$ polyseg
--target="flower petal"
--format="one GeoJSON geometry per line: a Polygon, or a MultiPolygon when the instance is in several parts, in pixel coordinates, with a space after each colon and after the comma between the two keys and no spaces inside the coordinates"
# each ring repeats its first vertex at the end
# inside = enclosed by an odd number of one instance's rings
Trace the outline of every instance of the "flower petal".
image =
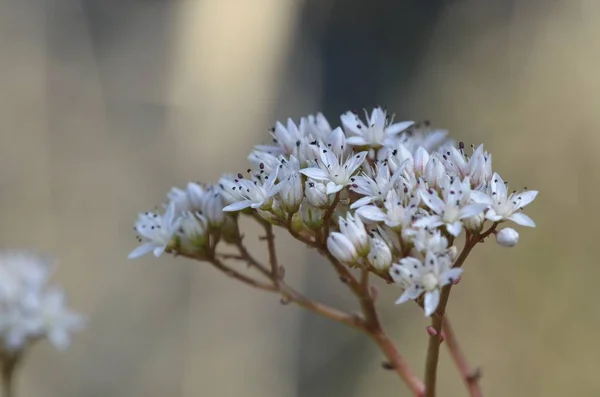
{"type": "Polygon", "coordinates": [[[536,227],[536,225],[534,221],[528,216],[523,213],[515,213],[508,217],[508,219],[518,224],[519,225],[529,227],[536,227]]]}
{"type": "Polygon", "coordinates": [[[425,293],[424,302],[425,315],[428,317],[434,313],[438,306],[440,297],[440,293],[439,289],[434,289],[436,290],[430,291],[425,293]]]}
{"type": "Polygon", "coordinates": [[[229,205],[223,208],[224,213],[225,212],[233,212],[242,210],[248,208],[254,203],[250,200],[244,200],[242,201],[236,202],[229,205]]]}
{"type": "Polygon", "coordinates": [[[519,207],[522,208],[529,204],[535,199],[538,194],[538,191],[532,190],[530,191],[525,191],[519,194],[518,196],[520,199],[518,202],[519,207]]]}
{"type": "Polygon", "coordinates": [[[375,206],[370,205],[366,205],[361,207],[357,209],[356,213],[362,218],[369,221],[373,221],[377,222],[386,220],[387,216],[382,210],[375,206]]]}
{"type": "Polygon", "coordinates": [[[479,191],[472,191],[470,192],[471,198],[475,203],[480,203],[489,205],[493,205],[493,201],[491,197],[483,192],[479,191]]]}
{"type": "Polygon", "coordinates": [[[330,182],[327,183],[326,188],[326,194],[331,194],[336,193],[340,191],[344,188],[345,185],[336,184],[336,183],[330,181],[330,182]]]}
{"type": "Polygon", "coordinates": [[[310,178],[321,181],[330,179],[329,178],[329,174],[325,171],[320,168],[312,167],[311,168],[307,168],[300,170],[300,172],[310,178]]]}
{"type": "Polygon", "coordinates": [[[403,121],[401,122],[395,123],[391,125],[386,128],[386,133],[391,134],[397,134],[407,129],[413,125],[414,125],[414,121],[403,121]]]}
{"type": "Polygon", "coordinates": [[[414,227],[421,228],[427,227],[430,228],[434,228],[439,226],[443,224],[442,220],[441,219],[438,215],[434,215],[430,216],[426,216],[419,219],[413,224],[414,227]]]}
{"type": "Polygon", "coordinates": [[[350,206],[350,209],[355,209],[369,204],[372,203],[374,198],[371,196],[366,196],[359,199],[350,206]]]}
{"type": "Polygon", "coordinates": [[[128,255],[128,259],[135,259],[145,255],[153,251],[153,250],[156,246],[156,245],[150,242],[146,242],[137,247],[128,255]]]}
{"type": "Polygon", "coordinates": [[[443,274],[440,280],[440,285],[443,286],[447,285],[452,283],[459,278],[462,273],[463,269],[461,268],[452,268],[443,273],[443,274]]]}
{"type": "Polygon", "coordinates": [[[456,237],[458,237],[460,234],[462,230],[463,226],[461,222],[457,221],[450,224],[446,224],[446,228],[449,233],[456,237]]]}
{"type": "Polygon", "coordinates": [[[363,146],[368,144],[368,142],[361,136],[353,136],[346,139],[346,143],[349,145],[358,146],[363,146]]]}
{"type": "Polygon", "coordinates": [[[417,299],[421,292],[421,290],[413,286],[412,286],[407,289],[404,292],[396,301],[395,304],[401,304],[407,302],[407,301],[417,299]]]}
{"type": "Polygon", "coordinates": [[[488,206],[487,204],[469,204],[461,208],[459,217],[460,219],[469,218],[473,216],[475,216],[483,212],[488,206]]]}

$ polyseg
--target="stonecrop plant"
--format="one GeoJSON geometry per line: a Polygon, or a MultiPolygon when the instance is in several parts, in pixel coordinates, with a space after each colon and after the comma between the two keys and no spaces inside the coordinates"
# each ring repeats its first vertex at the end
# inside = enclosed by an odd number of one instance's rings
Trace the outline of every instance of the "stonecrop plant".
{"type": "Polygon", "coordinates": [[[492,167],[492,156],[481,145],[467,150],[464,144],[449,140],[446,131],[431,128],[428,122],[394,121],[383,108],[378,107],[362,118],[355,112],[343,113],[340,127],[333,128],[322,114],[302,118],[298,124],[290,120],[271,129],[272,143],[256,146],[248,156],[250,166],[245,173],[226,174],[215,184],[189,183],[185,189],[172,188],[162,211],[141,213],[135,225],[140,244],[128,257],[135,258],[151,253],[158,257],[165,252],[207,263],[241,283],[280,295],[283,303],[292,303],[363,332],[377,344],[386,358],[383,367],[396,372],[415,396],[435,397],[437,367],[440,345],[444,339],[461,374],[470,396],[482,396],[478,370],[471,369],[465,360],[445,312],[452,287],[460,281],[465,261],[474,247],[488,238],[494,238],[501,247],[514,247],[519,241],[519,233],[511,227],[499,228],[507,223],[534,228],[534,221],[523,213],[523,208],[535,199],[538,192],[533,190],[509,191],[507,184],[492,167]],[[361,314],[348,313],[305,296],[285,281],[285,269],[278,263],[274,228],[283,229],[303,244],[317,251],[337,274],[343,286],[356,296],[361,314]],[[370,278],[379,278],[401,291],[395,304],[414,301],[432,321],[426,330],[429,337],[424,380],[415,374],[383,329],[375,304],[379,291],[370,278]],[[261,263],[246,247],[239,222],[241,217],[251,218],[263,228],[268,263],[261,263]],[[237,265],[246,263],[254,273],[244,271],[237,265]]]}

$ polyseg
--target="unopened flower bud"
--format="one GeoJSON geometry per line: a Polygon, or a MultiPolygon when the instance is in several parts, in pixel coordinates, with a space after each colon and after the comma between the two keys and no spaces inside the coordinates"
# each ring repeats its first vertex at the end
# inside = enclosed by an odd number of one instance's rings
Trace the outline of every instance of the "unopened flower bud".
{"type": "Polygon", "coordinates": [[[190,212],[186,212],[182,214],[181,231],[179,235],[183,249],[188,250],[192,252],[201,251],[203,250],[207,240],[206,232],[207,226],[206,218],[199,214],[194,214],[190,212]]]}
{"type": "Polygon", "coordinates": [[[352,243],[360,256],[366,256],[370,249],[369,237],[362,221],[359,216],[354,217],[349,213],[345,219],[340,216],[339,221],[340,232],[344,234],[352,243]]]}
{"type": "Polygon", "coordinates": [[[442,180],[446,174],[446,170],[442,162],[435,152],[430,158],[425,168],[424,176],[427,181],[429,187],[433,188],[437,188],[442,180]]]}
{"type": "Polygon", "coordinates": [[[338,232],[334,232],[330,234],[327,240],[327,247],[330,253],[335,257],[342,262],[347,263],[352,263],[357,259],[358,255],[354,246],[350,240],[343,234],[338,232]]]}
{"type": "Polygon", "coordinates": [[[463,224],[466,229],[473,232],[479,232],[482,230],[483,224],[485,220],[485,216],[483,212],[468,218],[463,219],[463,224]]]}
{"type": "Polygon", "coordinates": [[[321,208],[325,207],[329,205],[329,199],[326,193],[326,188],[325,184],[318,182],[309,179],[305,184],[305,191],[306,197],[310,204],[316,207],[321,208]]]}
{"type": "Polygon", "coordinates": [[[299,209],[304,196],[303,186],[301,177],[299,173],[294,173],[282,182],[279,193],[283,207],[287,212],[293,213],[297,212],[299,209]]]}
{"type": "Polygon", "coordinates": [[[511,228],[504,228],[497,232],[496,236],[496,240],[498,244],[504,247],[513,247],[517,244],[519,239],[519,235],[517,231],[511,228]]]}
{"type": "Polygon", "coordinates": [[[367,257],[368,261],[377,269],[382,270],[386,270],[391,266],[392,260],[392,255],[391,251],[389,247],[384,240],[378,237],[371,238],[370,248],[371,247],[370,251],[367,257]]]}

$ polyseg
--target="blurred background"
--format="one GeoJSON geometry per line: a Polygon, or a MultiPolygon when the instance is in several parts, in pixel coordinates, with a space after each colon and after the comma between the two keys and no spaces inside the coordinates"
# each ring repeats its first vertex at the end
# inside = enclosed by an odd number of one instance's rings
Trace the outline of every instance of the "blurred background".
{"type": "MultiPolygon", "coordinates": [[[[193,180],[214,181],[221,173],[246,169],[245,156],[254,144],[267,139],[267,129],[277,120],[323,111],[333,124],[344,110],[384,104],[400,119],[428,119],[467,143],[483,143],[494,155],[494,167],[516,188],[540,189],[541,195],[528,211],[539,228],[521,231],[521,244],[511,251],[486,243],[471,257],[462,283],[453,293],[449,311],[471,364],[482,366],[485,396],[600,396],[598,327],[600,323],[598,280],[594,225],[598,220],[593,197],[600,189],[598,149],[600,145],[600,2],[593,0],[371,0],[26,0],[0,1],[0,218],[2,247],[38,248],[60,259],[56,280],[65,286],[75,308],[89,315],[89,326],[63,354],[45,344],[33,350],[18,380],[19,396],[222,396],[241,397],[409,395],[392,372],[381,370],[382,355],[362,335],[292,307],[281,306],[277,298],[238,285],[212,269],[182,259],[156,258],[127,261],[126,256],[137,244],[131,228],[137,213],[160,204],[169,188],[193,180]]],[[[352,309],[354,301],[339,286],[336,277],[303,247],[282,235],[278,240],[283,264],[296,287],[333,304],[352,309]]],[[[423,372],[427,322],[416,305],[393,306],[398,291],[386,287],[379,305],[390,334],[419,373],[423,372]]],[[[442,350],[440,396],[465,396],[457,371],[442,350]]]]}

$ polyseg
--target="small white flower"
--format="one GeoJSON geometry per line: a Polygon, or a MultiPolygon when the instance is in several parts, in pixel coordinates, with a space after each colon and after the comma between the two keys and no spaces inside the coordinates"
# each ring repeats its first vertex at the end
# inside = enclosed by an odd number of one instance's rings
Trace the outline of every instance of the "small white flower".
{"type": "Polygon", "coordinates": [[[163,216],[153,212],[147,212],[139,214],[138,220],[134,228],[139,235],[139,239],[142,244],[135,249],[129,254],[128,258],[131,259],[137,258],[147,254],[153,252],[156,257],[160,256],[172,241],[181,224],[181,217],[176,215],[175,205],[172,201],[168,206],[163,216]]]}
{"type": "Polygon", "coordinates": [[[345,220],[342,216],[340,217],[338,222],[341,233],[345,235],[352,243],[356,249],[359,255],[363,256],[367,254],[370,248],[369,237],[363,223],[359,216],[355,217],[348,213],[345,220]]]}
{"type": "Polygon", "coordinates": [[[233,196],[237,195],[237,201],[226,206],[222,211],[229,212],[240,211],[247,208],[260,209],[264,210],[269,209],[272,203],[273,196],[279,193],[280,185],[275,185],[279,168],[278,166],[270,175],[260,176],[250,179],[245,178],[240,173],[234,181],[224,180],[221,182],[225,189],[233,196]]]}
{"type": "Polygon", "coordinates": [[[517,231],[511,228],[504,228],[496,233],[496,240],[498,244],[504,247],[513,247],[518,244],[519,239],[519,235],[517,231]]]}
{"type": "Polygon", "coordinates": [[[425,315],[429,316],[435,312],[439,303],[441,288],[452,283],[462,274],[462,268],[451,268],[451,263],[449,255],[438,255],[428,252],[424,261],[412,257],[408,257],[401,259],[399,264],[394,264],[390,269],[391,276],[397,284],[404,288],[404,292],[396,302],[396,304],[401,304],[411,300],[417,299],[420,295],[424,293],[424,301],[425,315]]]}
{"type": "Polygon", "coordinates": [[[41,300],[42,303],[39,314],[42,332],[57,349],[62,350],[66,349],[70,343],[72,332],[83,330],[84,320],[82,316],[66,307],[66,300],[65,295],[61,289],[54,288],[45,292],[41,300]]]}
{"type": "Polygon", "coordinates": [[[420,193],[422,199],[425,203],[435,214],[419,219],[415,224],[416,227],[424,227],[433,228],[444,225],[450,234],[454,236],[460,235],[463,226],[460,220],[474,216],[482,212],[487,208],[487,204],[475,203],[470,203],[470,192],[471,194],[470,182],[468,178],[461,182],[457,177],[452,180],[448,179],[442,182],[443,201],[438,195],[437,191],[431,189],[423,189],[420,193]]]}
{"type": "Polygon", "coordinates": [[[359,194],[364,196],[353,203],[349,208],[353,209],[379,201],[383,201],[390,190],[394,188],[403,181],[402,175],[407,161],[392,174],[387,162],[376,164],[374,175],[376,176],[372,177],[364,173],[351,178],[352,183],[350,189],[359,194]]]}
{"type": "Polygon", "coordinates": [[[327,240],[327,247],[330,253],[336,258],[340,261],[346,263],[351,263],[356,261],[358,254],[355,247],[348,237],[341,233],[337,232],[332,232],[327,240]]]}
{"type": "Polygon", "coordinates": [[[407,129],[415,123],[411,121],[407,121],[391,124],[384,109],[377,107],[372,111],[371,116],[365,115],[367,119],[366,125],[354,112],[347,112],[340,117],[345,130],[351,137],[347,139],[348,145],[359,146],[367,146],[378,147],[391,144],[395,135],[407,129]]]}
{"type": "Polygon", "coordinates": [[[303,168],[300,172],[308,177],[318,181],[326,182],[326,194],[337,193],[350,183],[350,179],[365,160],[367,153],[366,151],[355,154],[348,158],[344,162],[343,157],[339,157],[334,154],[332,150],[321,148],[319,152],[320,158],[317,162],[318,167],[303,168]]]}
{"type": "Polygon", "coordinates": [[[381,270],[385,270],[389,268],[392,263],[392,253],[390,248],[386,242],[379,236],[376,235],[370,239],[370,250],[368,254],[367,259],[371,265],[377,269],[381,270]]]}
{"type": "Polygon", "coordinates": [[[398,136],[398,140],[413,154],[419,147],[423,147],[427,151],[431,153],[447,140],[448,131],[437,129],[431,129],[429,121],[415,124],[398,136]]]}
{"type": "Polygon", "coordinates": [[[311,136],[317,139],[322,139],[326,137],[332,130],[330,124],[322,113],[318,113],[315,115],[309,115],[301,119],[300,124],[300,131],[304,133],[307,136],[311,136]]]}
{"type": "Polygon", "coordinates": [[[490,207],[486,213],[486,219],[495,222],[505,221],[510,220],[521,226],[535,227],[535,223],[531,218],[520,211],[534,200],[538,194],[538,191],[532,190],[524,191],[519,193],[515,192],[508,195],[505,183],[498,173],[494,173],[487,189],[487,194],[481,191],[473,191],[472,195],[474,202],[482,203],[490,207]]]}
{"type": "Polygon", "coordinates": [[[421,228],[416,233],[413,240],[413,243],[416,250],[424,256],[428,252],[436,254],[442,254],[448,251],[448,241],[441,233],[438,229],[433,230],[421,228]]]}
{"type": "Polygon", "coordinates": [[[419,199],[418,195],[411,194],[407,197],[402,196],[397,190],[394,189],[387,192],[383,205],[383,209],[373,205],[368,205],[358,208],[356,212],[362,218],[372,222],[383,222],[392,229],[396,230],[408,228],[410,227],[416,214],[418,209],[419,199]],[[408,201],[406,205],[403,202],[408,201]]]}

